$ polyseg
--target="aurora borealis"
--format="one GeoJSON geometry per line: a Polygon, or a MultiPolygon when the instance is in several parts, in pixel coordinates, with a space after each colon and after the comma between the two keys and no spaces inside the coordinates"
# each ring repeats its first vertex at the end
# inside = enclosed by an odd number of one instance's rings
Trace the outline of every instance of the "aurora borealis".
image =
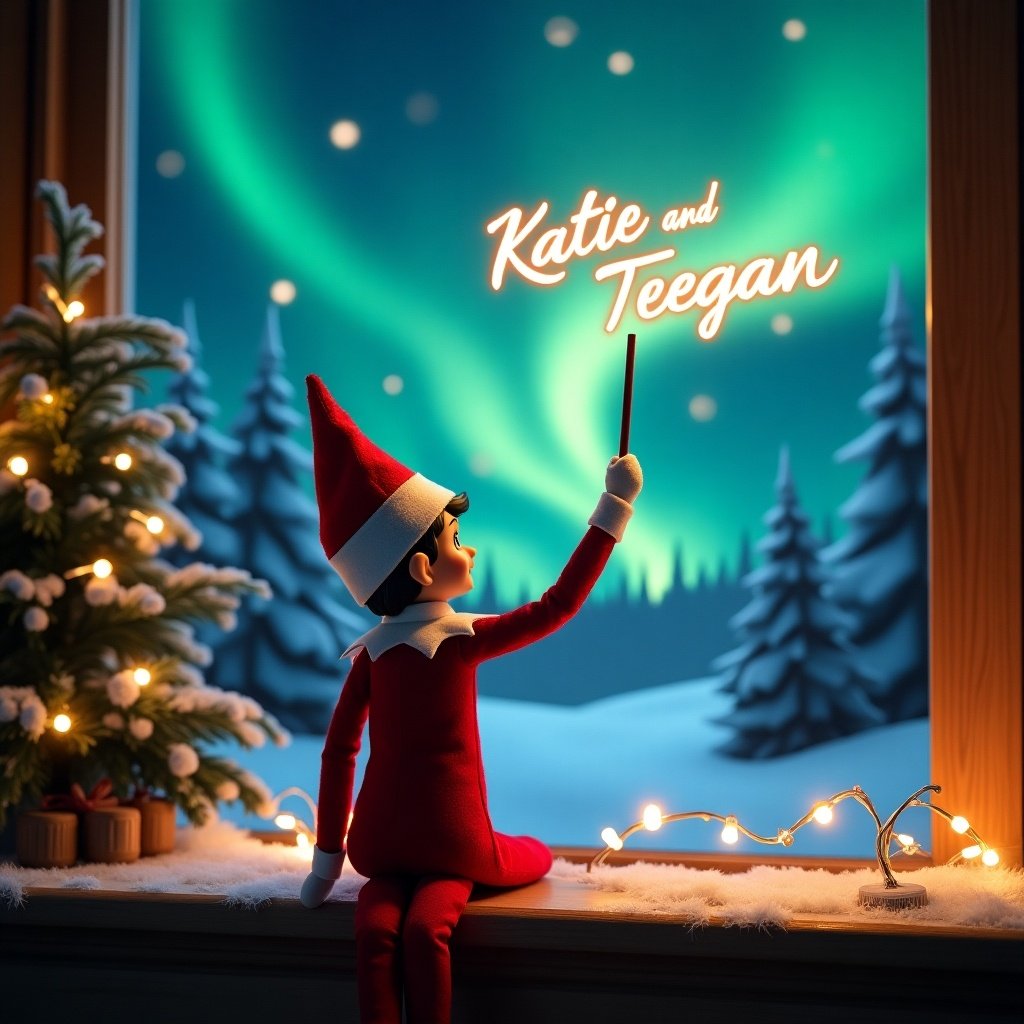
{"type": "Polygon", "coordinates": [[[843,532],[837,509],[858,483],[860,467],[834,465],[832,454],[869,424],[856,402],[867,388],[890,265],[898,265],[923,347],[926,240],[925,1],[792,2],[737,0],[715,5],[686,2],[481,4],[458,0],[436,4],[238,0],[146,0],[141,6],[136,307],[179,323],[184,300],[195,300],[207,369],[228,430],[253,372],[271,283],[293,281],[296,299],[280,311],[289,373],[301,402],[303,375],[317,371],[373,439],[425,475],[472,495],[463,535],[500,570],[499,588],[508,599],[549,583],[583,529],[617,441],[625,333],[639,333],[631,446],[643,463],[647,483],[617,566],[657,595],[668,582],[673,548],[683,545],[688,577],[736,560],[741,533],[761,537],[781,444],[788,444],[798,493],[815,524],[843,532]],[[589,188],[639,202],[652,213],[702,197],[712,179],[722,182],[716,223],[678,234],[667,276],[814,245],[841,265],[828,287],[734,304],[712,343],[697,339],[697,311],[644,322],[629,312],[613,336],[602,330],[615,288],[592,278],[600,256],[576,260],[557,289],[511,280],[497,293],[488,281],[494,242],[484,225],[504,209],[549,201],[553,222],[566,219],[589,188]],[[566,46],[544,36],[553,17],[569,18],[579,31],[566,46]],[[359,127],[350,149],[331,144],[330,127],[344,120],[359,127]],[[628,74],[610,70],[611,54],[630,54],[628,74]],[[807,34],[789,39],[782,27],[796,19],[807,34]]]}

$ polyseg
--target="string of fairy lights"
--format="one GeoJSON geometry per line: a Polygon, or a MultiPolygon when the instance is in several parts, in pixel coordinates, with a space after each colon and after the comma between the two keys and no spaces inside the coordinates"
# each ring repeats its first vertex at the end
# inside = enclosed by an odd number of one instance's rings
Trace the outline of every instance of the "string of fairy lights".
{"type": "MultiPolygon", "coordinates": [[[[69,580],[89,575],[99,580],[108,579],[114,572],[115,567],[109,559],[101,557],[91,563],[71,568],[63,573],[64,579],[69,580]]],[[[57,309],[65,323],[71,323],[85,312],[84,304],[77,299],[65,304],[57,289],[51,285],[46,285],[45,290],[47,297],[57,309]]],[[[129,511],[130,517],[144,526],[149,533],[157,537],[164,533],[167,524],[161,516],[136,509],[129,511]]],[[[126,451],[117,451],[101,457],[103,464],[111,465],[120,472],[128,472],[134,465],[133,455],[126,451]]],[[[24,455],[16,454],[7,459],[6,467],[13,476],[23,480],[27,477],[32,465],[24,455]]],[[[62,734],[67,733],[74,727],[74,722],[67,710],[54,715],[50,724],[54,731],[62,734]]],[[[152,672],[146,666],[135,666],[130,669],[133,681],[142,688],[152,681],[152,672]]],[[[35,397],[43,405],[53,405],[56,399],[49,390],[35,397]]]]}
{"type": "Polygon", "coordinates": [[[641,831],[655,832],[667,825],[686,820],[718,821],[722,823],[721,840],[728,845],[736,845],[741,833],[759,844],[792,847],[797,832],[812,821],[824,827],[834,820],[833,808],[844,800],[853,799],[867,810],[876,825],[878,838],[877,851],[887,879],[892,875],[888,856],[893,843],[906,855],[928,855],[910,834],[894,832],[896,818],[910,806],[925,808],[949,823],[954,832],[968,837],[972,842],[950,859],[948,863],[977,859],[990,868],[999,863],[999,853],[981,838],[965,817],[953,814],[920,796],[927,791],[941,792],[938,786],[925,786],[907,799],[887,822],[883,823],[869,796],[857,785],[816,803],[789,828],[779,828],[775,836],[761,835],[744,826],[735,815],[722,815],[715,812],[699,810],[664,814],[659,806],[653,803],[645,806],[640,820],[619,831],[609,826],[600,833],[605,847],[588,863],[588,871],[604,863],[612,853],[622,850],[627,839],[641,831]]]}
{"type": "Polygon", "coordinates": [[[792,847],[797,832],[812,821],[824,827],[834,820],[834,806],[851,798],[870,814],[877,830],[875,848],[876,857],[884,878],[882,886],[865,886],[861,888],[860,901],[863,905],[902,907],[923,906],[927,901],[923,886],[898,882],[892,869],[891,858],[894,844],[905,856],[929,855],[910,834],[895,831],[897,820],[910,807],[924,808],[947,822],[954,832],[967,837],[968,842],[946,864],[978,860],[987,867],[995,867],[1001,861],[997,850],[986,843],[964,816],[952,813],[924,798],[925,794],[942,792],[938,785],[927,785],[914,792],[883,822],[869,796],[858,785],[837,793],[825,800],[816,802],[804,815],[787,828],[779,828],[774,836],[761,835],[742,824],[736,816],[701,810],[664,814],[657,804],[647,804],[640,819],[621,831],[607,826],[600,834],[605,846],[587,864],[588,873],[605,863],[612,853],[622,850],[630,837],[642,831],[656,832],[666,825],[688,820],[716,821],[722,823],[721,840],[728,845],[735,845],[742,834],[759,844],[792,847]]]}

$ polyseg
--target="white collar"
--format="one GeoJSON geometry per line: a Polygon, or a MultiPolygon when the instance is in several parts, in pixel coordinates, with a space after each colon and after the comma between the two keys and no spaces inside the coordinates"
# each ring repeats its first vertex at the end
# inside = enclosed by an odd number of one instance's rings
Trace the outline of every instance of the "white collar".
{"type": "Polygon", "coordinates": [[[425,601],[411,604],[395,616],[383,616],[380,625],[384,626],[403,623],[428,621],[446,615],[456,614],[450,605],[444,601],[425,601]]]}
{"type": "Polygon", "coordinates": [[[429,601],[412,604],[397,615],[383,617],[380,623],[355,640],[343,653],[342,657],[355,657],[361,649],[365,648],[372,662],[392,648],[402,644],[408,645],[432,660],[442,641],[454,636],[474,634],[473,623],[477,619],[491,616],[481,614],[455,612],[446,601],[429,601]]]}

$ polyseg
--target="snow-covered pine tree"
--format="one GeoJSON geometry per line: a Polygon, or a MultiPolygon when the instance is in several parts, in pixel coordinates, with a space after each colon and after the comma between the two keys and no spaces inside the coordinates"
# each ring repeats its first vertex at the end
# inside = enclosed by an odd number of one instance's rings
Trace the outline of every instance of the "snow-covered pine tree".
{"type": "Polygon", "coordinates": [[[716,721],[735,729],[735,735],[721,747],[722,752],[738,757],[763,758],[780,755],[881,724],[883,716],[867,696],[868,680],[858,666],[855,653],[843,637],[845,617],[822,593],[827,574],[817,556],[818,544],[809,531],[807,517],[800,507],[790,470],[788,452],[783,446],[775,488],[777,502],[763,518],[770,532],[756,545],[766,561],[742,581],[754,593],[751,602],[729,621],[741,645],[715,661],[712,666],[723,674],[721,691],[735,696],[733,710],[716,721]]]}
{"type": "MultiPolygon", "coordinates": [[[[238,455],[241,447],[238,442],[217,430],[214,423],[220,409],[209,395],[210,379],[200,363],[202,351],[193,302],[189,299],[183,307],[183,323],[192,365],[176,377],[168,389],[168,396],[191,414],[197,426],[188,433],[178,432],[167,441],[165,447],[184,467],[185,481],[178,493],[176,504],[198,530],[201,538],[195,557],[216,564],[235,564],[239,559],[238,537],[230,517],[240,498],[239,489],[225,468],[227,460],[238,455]]],[[[168,558],[177,565],[193,559],[182,546],[176,546],[168,552],[168,558]]]]}
{"type": "Polygon", "coordinates": [[[872,426],[834,455],[837,462],[866,461],[869,465],[864,479],[838,512],[849,528],[844,536],[821,553],[831,569],[833,597],[851,619],[850,639],[857,645],[876,680],[868,692],[892,723],[928,714],[928,591],[926,362],[924,353],[912,346],[910,319],[897,268],[891,270],[884,312],[880,320],[881,350],[871,359],[870,368],[878,382],[861,397],[860,407],[876,418],[872,426]]]}
{"type": "MultiPolygon", "coordinates": [[[[166,441],[165,449],[182,464],[185,480],[177,495],[176,505],[199,532],[189,540],[192,548],[183,543],[172,546],[167,552],[168,561],[180,566],[196,560],[216,565],[238,565],[240,552],[232,514],[240,499],[239,489],[225,469],[226,461],[240,452],[239,443],[217,430],[214,423],[220,409],[209,395],[210,379],[200,363],[202,350],[193,301],[184,304],[183,322],[191,365],[176,377],[168,389],[169,397],[188,412],[195,421],[195,429],[188,432],[177,432],[166,441]]],[[[196,629],[197,638],[212,649],[214,657],[205,674],[210,684],[221,685],[216,652],[227,634],[213,623],[199,623],[196,629]]]]}
{"type": "Polygon", "coordinates": [[[102,258],[82,252],[102,231],[85,206],[69,207],[61,185],[44,181],[38,189],[56,240],[56,253],[36,259],[45,279],[43,311],[16,305],[2,325],[14,334],[0,341],[0,407],[13,406],[17,415],[0,428],[0,612],[0,827],[9,806],[37,800],[46,789],[64,792],[73,781],[87,788],[107,776],[120,797],[140,788],[165,792],[195,823],[204,820],[217,801],[239,799],[251,811],[270,800],[266,786],[227,758],[207,755],[204,744],[232,739],[247,747],[288,737],[255,701],[205,685],[203,673],[210,651],[194,639],[193,623],[230,619],[242,593],[262,593],[266,586],[242,570],[195,563],[178,569],[157,557],[161,547],[189,538],[195,530],[172,503],[183,478],[180,464],[160,447],[176,430],[191,428],[191,417],[179,406],[133,409],[134,391],[143,389],[142,371],[186,368],[185,336],[162,321],[127,315],[86,318],[78,296],[87,280],[102,269],[102,258]]]}
{"type": "Polygon", "coordinates": [[[317,508],[302,486],[312,472],[312,455],[289,436],[303,421],[290,403],[294,390],[283,374],[283,353],[277,307],[269,308],[257,374],[246,392],[246,403],[233,431],[241,450],[228,462],[228,471],[241,493],[232,517],[239,540],[239,563],[269,582],[275,597],[270,600],[250,596],[239,611],[239,627],[217,651],[218,680],[242,689],[268,704],[292,730],[322,733],[326,728],[343,680],[340,653],[371,624],[342,604],[341,583],[325,558],[319,539],[317,508]]]}

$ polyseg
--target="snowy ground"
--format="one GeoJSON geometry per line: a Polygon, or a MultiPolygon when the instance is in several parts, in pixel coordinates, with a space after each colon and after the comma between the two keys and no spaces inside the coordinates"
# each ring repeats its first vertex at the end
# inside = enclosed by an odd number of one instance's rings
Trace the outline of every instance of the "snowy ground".
{"type": "MultiPolygon", "coordinates": [[[[942,780],[929,778],[929,728],[926,719],[885,727],[785,757],[763,762],[738,761],[715,754],[714,749],[730,732],[708,721],[728,706],[711,679],[644,690],[572,709],[481,697],[479,715],[492,819],[501,832],[535,834],[551,844],[601,846],[600,831],[608,824],[620,830],[639,818],[644,804],[657,801],[665,813],[700,810],[736,815],[743,825],[763,835],[774,836],[779,828],[791,826],[817,801],[858,784],[870,795],[883,819],[917,787],[942,780]]],[[[275,792],[296,785],[317,797],[322,737],[300,736],[285,750],[269,747],[248,752],[221,748],[261,776],[275,792]]],[[[797,833],[792,855],[872,857],[874,830],[866,811],[850,799],[838,806],[834,822],[826,828],[812,823],[797,833]]],[[[631,847],[688,850],[785,851],[780,847],[760,847],[743,837],[734,848],[721,843],[717,824],[690,820],[629,841],[631,847]]],[[[900,819],[900,828],[928,846],[932,818],[926,811],[912,810],[900,819]]],[[[222,817],[252,827],[271,827],[266,823],[226,807],[222,817]]],[[[300,802],[286,804],[301,815],[300,802]]],[[[984,837],[984,823],[975,823],[984,837]]]]}

